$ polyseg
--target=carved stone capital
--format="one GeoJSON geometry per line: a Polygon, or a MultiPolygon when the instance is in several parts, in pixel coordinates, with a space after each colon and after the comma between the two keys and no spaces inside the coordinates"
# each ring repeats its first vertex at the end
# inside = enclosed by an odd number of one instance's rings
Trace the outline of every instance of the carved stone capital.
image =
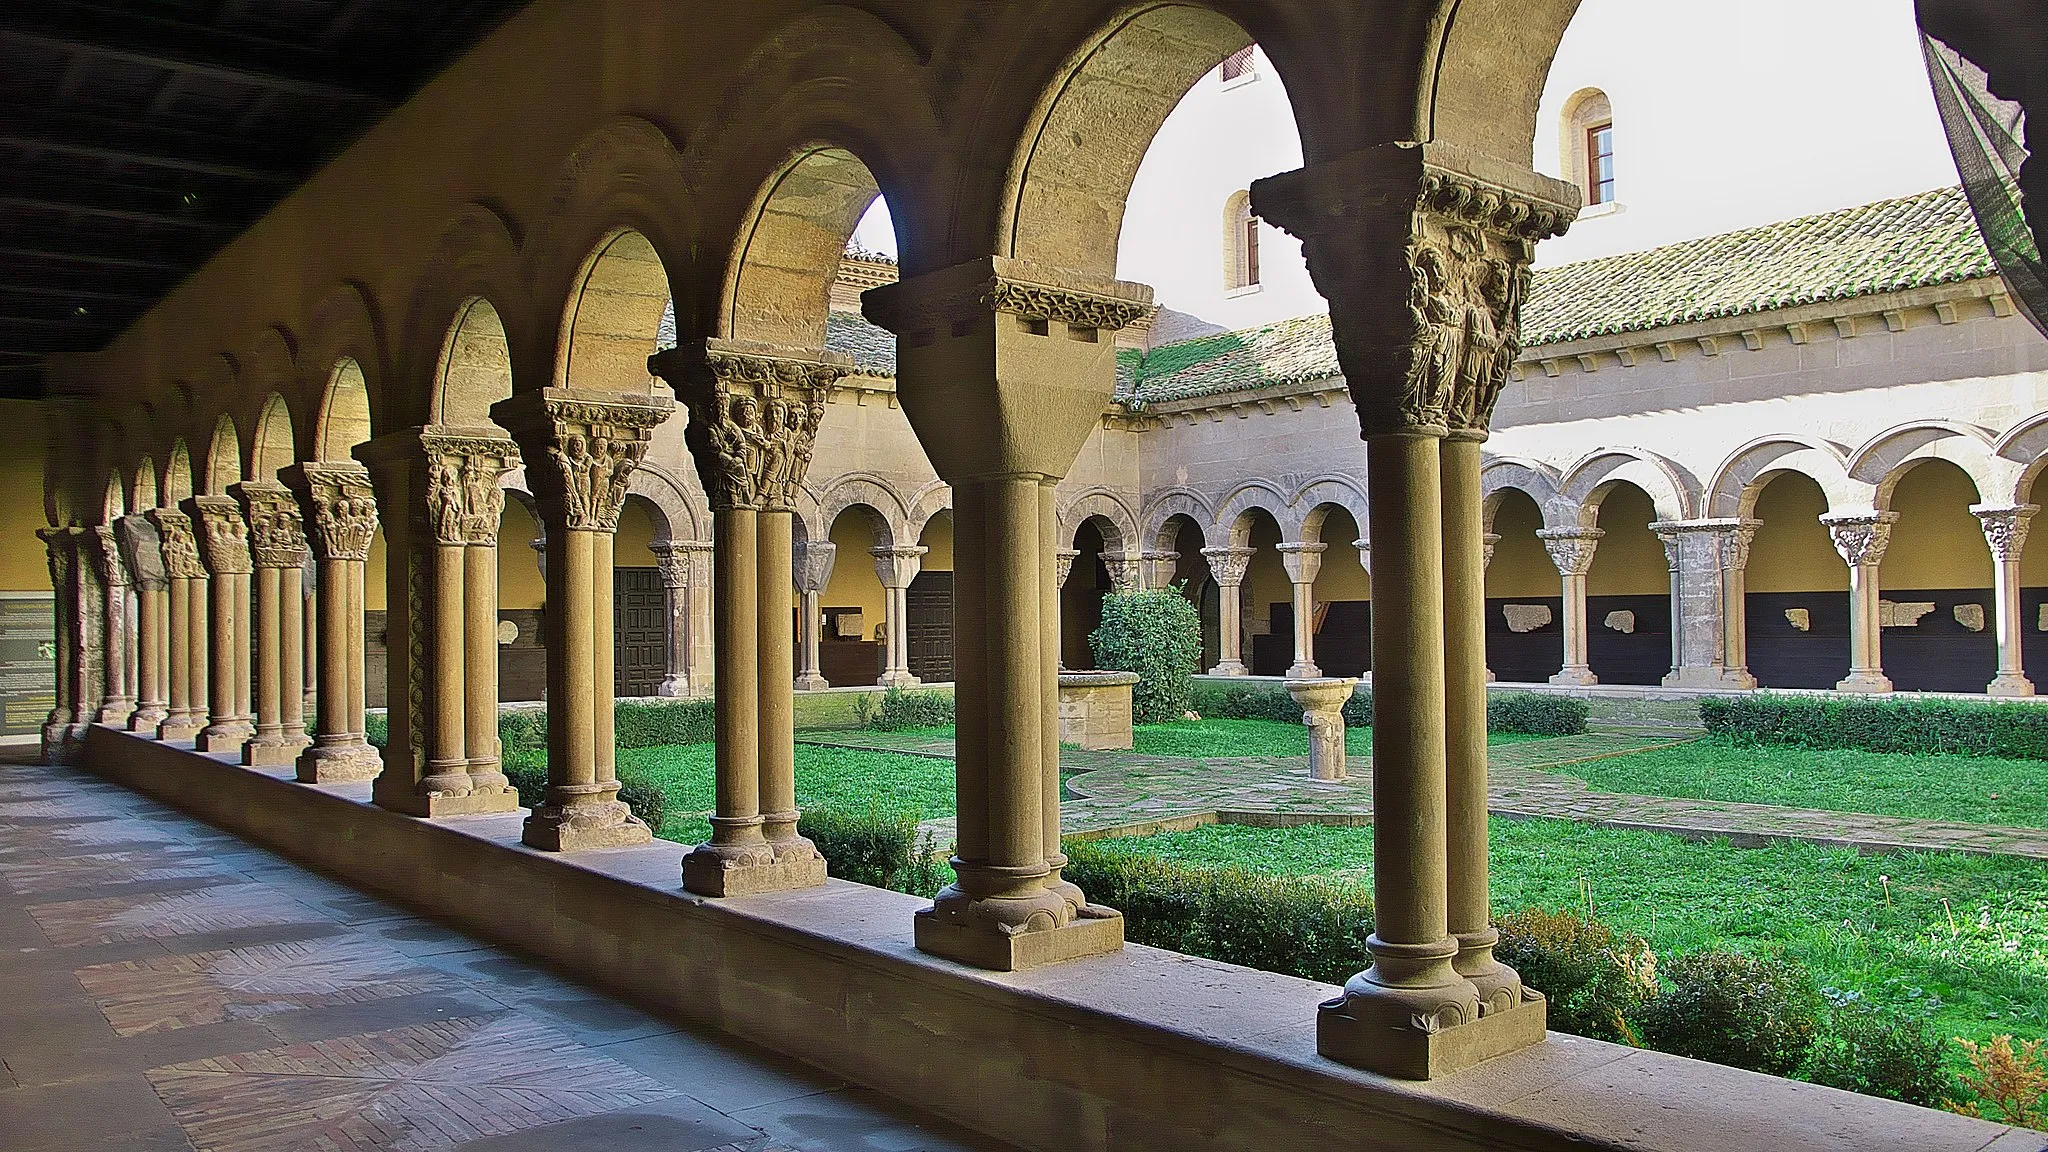
{"type": "Polygon", "coordinates": [[[1561,576],[1585,576],[1590,570],[1598,543],[1605,535],[1603,530],[1596,528],[1540,529],[1537,534],[1561,576]]]}
{"type": "Polygon", "coordinates": [[[86,538],[88,558],[102,587],[125,587],[129,582],[129,573],[121,551],[116,528],[104,525],[89,527],[86,538]]]}
{"type": "Polygon", "coordinates": [[[159,591],[165,589],[168,583],[159,532],[146,513],[137,513],[121,518],[115,526],[120,548],[132,583],[141,591],[159,591]]]}
{"type": "Polygon", "coordinates": [[[183,506],[196,524],[200,555],[207,573],[213,576],[247,574],[253,571],[249,545],[249,534],[240,503],[231,496],[195,496],[184,501],[183,506]]]}
{"type": "Polygon", "coordinates": [[[1140,286],[1110,281],[1083,283],[1026,262],[991,256],[910,281],[875,288],[863,294],[863,312],[869,320],[914,346],[926,345],[960,327],[977,325],[995,314],[1007,314],[1028,320],[1059,323],[1074,333],[1113,333],[1133,324],[1151,311],[1149,293],[1140,286]]]}
{"type": "Polygon", "coordinates": [[[297,500],[283,483],[246,482],[234,486],[232,492],[242,504],[248,527],[248,539],[254,566],[259,569],[281,569],[302,568],[307,554],[307,544],[297,500]]]}
{"type": "Polygon", "coordinates": [[[2039,505],[2027,504],[2012,506],[1972,505],[1971,512],[1979,518],[1994,561],[2001,562],[2019,561],[2024,549],[2031,517],[2040,511],[2039,505]]]}
{"type": "Polygon", "coordinates": [[[366,562],[378,524],[374,490],[367,470],[358,465],[306,463],[287,468],[281,474],[297,496],[303,520],[311,529],[308,535],[315,559],[366,562]]]}
{"type": "Polygon", "coordinates": [[[493,407],[494,418],[524,444],[526,454],[534,460],[526,475],[546,514],[559,505],[569,530],[615,533],[632,474],[645,455],[654,430],[672,415],[674,403],[663,397],[557,388],[549,388],[503,400],[493,407]]]}
{"type": "Polygon", "coordinates": [[[1323,557],[1328,545],[1322,542],[1292,542],[1278,544],[1275,549],[1280,555],[1291,582],[1298,584],[1313,584],[1318,577],[1323,557]]]}
{"type": "Polygon", "coordinates": [[[1898,513],[1869,511],[1820,516],[1821,523],[1827,527],[1836,549],[1850,566],[1877,565],[1881,563],[1893,527],[1898,519],[1898,513]]]}
{"type": "Polygon", "coordinates": [[[1500,535],[1488,532],[1482,536],[1482,572],[1489,569],[1499,543],[1501,539],[1500,535]]]}
{"type": "Polygon", "coordinates": [[[1057,587],[1063,588],[1070,575],[1074,561],[1080,554],[1078,550],[1067,548],[1061,548],[1055,552],[1055,574],[1057,587]]]}
{"type": "Polygon", "coordinates": [[[915,579],[921,569],[922,558],[929,552],[929,548],[921,546],[909,547],[872,547],[869,552],[874,559],[878,579],[885,588],[894,589],[907,588],[915,579]]]}
{"type": "Polygon", "coordinates": [[[836,557],[836,546],[828,541],[807,540],[796,544],[794,554],[794,579],[799,591],[808,594],[821,594],[826,590],[836,557]]]}
{"type": "Polygon", "coordinates": [[[1576,190],[1570,185],[1453,145],[1398,143],[1371,148],[1317,166],[1254,182],[1252,193],[1255,212],[1302,240],[1310,275],[1330,303],[1335,344],[1367,436],[1402,433],[1484,437],[1496,400],[1521,349],[1519,327],[1536,242],[1563,233],[1578,213],[1576,190]]]}
{"type": "Polygon", "coordinates": [[[710,339],[657,354],[649,359],[649,371],[667,381],[689,409],[685,438],[712,507],[792,510],[808,472],[831,386],[852,372],[851,358],[837,354],[801,355],[767,345],[710,339]]]}
{"type": "Polygon", "coordinates": [[[412,474],[404,488],[413,494],[408,509],[379,508],[387,522],[395,515],[405,516],[414,527],[437,544],[455,546],[495,546],[503,507],[502,477],[521,463],[520,450],[512,440],[493,429],[432,425],[372,443],[360,457],[375,466],[388,462],[402,466],[412,474]]]}
{"type": "Polygon", "coordinates": [[[207,574],[201,562],[192,517],[181,509],[157,508],[143,513],[157,530],[167,579],[205,579],[207,574]]]}
{"type": "MultiPolygon", "coordinates": [[[[659,541],[647,545],[654,556],[665,588],[684,589],[690,585],[690,575],[695,555],[713,550],[711,543],[691,541],[659,541]]],[[[534,541],[534,548],[544,550],[544,541],[534,541]]]]}
{"type": "Polygon", "coordinates": [[[1142,552],[1124,552],[1114,553],[1104,552],[1101,556],[1111,583],[1112,590],[1117,593],[1127,593],[1142,590],[1145,564],[1142,552]]]}
{"type": "Polygon", "coordinates": [[[1201,552],[1208,561],[1212,575],[1220,587],[1234,588],[1242,585],[1250,563],[1256,555],[1256,549],[1232,547],[1204,547],[1201,552]]]}

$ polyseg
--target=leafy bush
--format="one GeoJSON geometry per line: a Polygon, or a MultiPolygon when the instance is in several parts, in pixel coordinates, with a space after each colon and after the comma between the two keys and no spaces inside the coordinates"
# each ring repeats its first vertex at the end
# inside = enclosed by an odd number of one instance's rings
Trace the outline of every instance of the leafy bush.
{"type": "Polygon", "coordinates": [[[1643,939],[1618,933],[1606,924],[1565,911],[1530,909],[1501,917],[1496,924],[1501,935],[1495,956],[1518,972],[1526,985],[1546,994],[1550,1028],[1596,1039],[1627,1043],[1637,1042],[1629,1021],[1657,989],[1656,957],[1643,939]]]}
{"type": "Polygon", "coordinates": [[[1815,1042],[1823,1010],[1820,994],[1806,968],[1783,957],[1754,957],[1726,951],[1707,950],[1680,957],[1665,967],[1671,986],[1644,1005],[1640,1013],[1642,1039],[1649,1046],[1662,1051],[1779,1076],[1789,1076],[1804,1063],[1815,1042]]]}
{"type": "Polygon", "coordinates": [[[1833,1004],[1826,1029],[1819,1035],[1811,1051],[1805,1078],[1823,1085],[1924,1106],[1935,1106],[1951,1082],[1942,1066],[1943,1042],[1922,1022],[1884,1013],[1855,998],[1833,1004]]]}
{"type": "Polygon", "coordinates": [[[878,703],[873,695],[862,695],[856,699],[854,707],[856,721],[866,728],[887,731],[951,726],[954,721],[954,702],[951,695],[937,691],[914,691],[892,686],[882,694],[878,703]]]}
{"type": "Polygon", "coordinates": [[[618,748],[643,748],[707,743],[713,741],[715,709],[713,700],[706,698],[666,701],[618,701],[615,706],[615,740],[618,748]]]}
{"type": "Polygon", "coordinates": [[[1168,589],[1110,593],[1103,599],[1101,624],[1088,638],[1098,669],[1137,673],[1141,681],[1133,687],[1132,708],[1134,723],[1147,724],[1179,719],[1189,709],[1193,676],[1200,663],[1202,639],[1200,620],[1195,608],[1178,586],[1168,589]]]}
{"type": "Polygon", "coordinates": [[[1301,724],[1303,710],[1282,687],[1267,684],[1223,685],[1209,683],[1192,686],[1189,709],[1206,718],[1229,719],[1261,719],[1293,724],[1301,724]]]}
{"type": "Polygon", "coordinates": [[[660,787],[644,779],[632,778],[621,778],[617,799],[627,805],[633,816],[645,823],[649,829],[658,833],[664,821],[668,802],[667,795],[660,787]]]}
{"type": "Polygon", "coordinates": [[[364,716],[366,739],[369,744],[381,750],[388,745],[388,714],[378,713],[364,716]]]}
{"type": "Polygon", "coordinates": [[[544,758],[546,750],[547,717],[544,709],[523,708],[501,711],[497,722],[503,757],[508,760],[522,753],[540,753],[544,758]]]}
{"type": "Polygon", "coordinates": [[[1335,983],[1343,982],[1369,963],[1365,942],[1373,927],[1371,898],[1361,890],[1312,879],[1268,876],[1237,868],[1212,869],[1193,867],[1146,855],[1110,850],[1084,842],[1068,842],[1064,848],[1070,860],[1064,875],[1088,893],[1090,899],[1122,910],[1128,938],[1137,942],[1269,971],[1335,983]]]}
{"type": "Polygon", "coordinates": [[[919,841],[908,866],[902,876],[901,891],[929,899],[935,897],[952,879],[952,871],[944,853],[939,850],[932,832],[925,831],[919,841]]]}
{"type": "Polygon", "coordinates": [[[1982,1045],[1958,1037],[1956,1042],[1965,1050],[1973,1068],[1959,1078],[1971,1099],[1944,1102],[1944,1107],[1953,1112],[2048,1131],[2048,1064],[2043,1057],[2043,1040],[2024,1041],[2016,1048],[2010,1035],[2001,1035],[1982,1045]]]}
{"type": "Polygon", "coordinates": [[[862,810],[812,809],[801,812],[798,832],[811,840],[826,858],[830,875],[875,887],[893,888],[910,868],[919,823],[915,814],[885,811],[872,807],[862,810]]]}
{"type": "Polygon", "coordinates": [[[1849,748],[1890,753],[1950,753],[2048,761],[2048,710],[2026,704],[1903,698],[1888,699],[1751,693],[1738,696],[1710,696],[1700,699],[1700,716],[1708,731],[1742,745],[1779,744],[1828,750],[1849,748]]]}
{"type": "Polygon", "coordinates": [[[547,782],[547,771],[544,753],[536,755],[529,751],[515,755],[508,755],[504,760],[502,769],[517,791],[520,804],[529,809],[535,808],[544,802],[547,782]]]}
{"type": "Polygon", "coordinates": [[[1589,709],[1587,702],[1581,698],[1557,694],[1519,692],[1489,695],[1487,707],[1487,722],[1489,731],[1546,736],[1565,736],[1586,732],[1589,709]]]}

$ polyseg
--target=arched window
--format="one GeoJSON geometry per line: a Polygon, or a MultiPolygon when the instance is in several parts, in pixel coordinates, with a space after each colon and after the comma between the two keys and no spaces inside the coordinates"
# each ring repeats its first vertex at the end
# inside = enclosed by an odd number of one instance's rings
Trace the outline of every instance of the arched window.
{"type": "Polygon", "coordinates": [[[1224,278],[1226,290],[1243,291],[1257,288],[1260,283],[1259,247],[1261,222],[1252,212],[1249,191],[1238,191],[1227,199],[1224,214],[1224,278]]]}
{"type": "Polygon", "coordinates": [[[1599,89],[1587,88],[1576,93],[1565,103],[1560,132],[1561,167],[1566,176],[1582,188],[1587,206],[1616,204],[1616,177],[1612,104],[1606,94],[1599,89]]]}
{"type": "Polygon", "coordinates": [[[1255,79],[1257,75],[1255,65],[1254,46],[1247,46],[1223,60],[1220,69],[1220,81],[1227,86],[1232,86],[1240,82],[1255,79]]]}

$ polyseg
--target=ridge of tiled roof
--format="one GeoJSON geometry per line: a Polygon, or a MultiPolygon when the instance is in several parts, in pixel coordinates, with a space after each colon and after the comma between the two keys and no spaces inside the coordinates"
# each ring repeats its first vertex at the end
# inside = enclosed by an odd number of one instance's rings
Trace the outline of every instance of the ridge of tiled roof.
{"type": "Polygon", "coordinates": [[[826,334],[826,351],[848,354],[853,358],[856,369],[864,374],[876,376],[894,376],[896,353],[895,335],[871,323],[858,313],[834,310],[827,313],[826,334]]]}

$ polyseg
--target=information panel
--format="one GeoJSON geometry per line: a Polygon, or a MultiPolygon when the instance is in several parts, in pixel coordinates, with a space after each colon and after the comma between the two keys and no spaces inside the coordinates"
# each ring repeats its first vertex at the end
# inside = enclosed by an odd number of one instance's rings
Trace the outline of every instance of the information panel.
{"type": "Polygon", "coordinates": [[[0,737],[38,735],[55,701],[55,646],[54,595],[48,592],[0,592],[0,737]]]}

